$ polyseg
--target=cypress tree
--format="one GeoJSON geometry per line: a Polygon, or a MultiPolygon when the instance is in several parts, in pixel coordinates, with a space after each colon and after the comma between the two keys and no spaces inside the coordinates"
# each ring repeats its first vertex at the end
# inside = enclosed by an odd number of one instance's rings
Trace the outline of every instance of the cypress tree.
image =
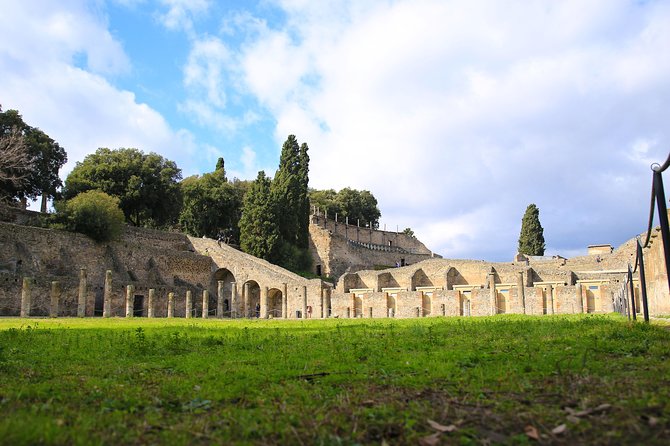
{"type": "Polygon", "coordinates": [[[297,244],[298,248],[308,249],[309,235],[309,216],[310,212],[309,191],[309,157],[308,153],[309,148],[307,144],[303,143],[300,147],[298,162],[298,177],[299,181],[298,206],[298,223],[297,244]]]}
{"type": "Polygon", "coordinates": [[[543,234],[543,229],[539,220],[539,210],[535,204],[529,204],[522,219],[521,231],[518,243],[518,253],[533,256],[540,256],[544,255],[545,247],[545,242],[543,234]]]}
{"type": "Polygon", "coordinates": [[[244,197],[242,216],[239,222],[240,232],[240,245],[242,250],[247,253],[272,262],[276,262],[279,254],[280,236],[276,221],[277,216],[275,204],[272,199],[270,191],[271,182],[261,170],[244,197]]]}
{"type": "Polygon", "coordinates": [[[271,192],[272,200],[278,208],[277,219],[279,234],[284,242],[297,247],[299,227],[299,206],[300,190],[299,163],[300,149],[295,135],[289,135],[282,148],[279,167],[271,184],[271,192]]]}

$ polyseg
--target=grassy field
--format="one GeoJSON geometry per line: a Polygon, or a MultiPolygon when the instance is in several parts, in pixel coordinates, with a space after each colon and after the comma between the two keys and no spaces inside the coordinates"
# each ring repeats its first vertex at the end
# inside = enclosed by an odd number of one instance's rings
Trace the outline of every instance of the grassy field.
{"type": "Polygon", "coordinates": [[[668,444],[670,440],[670,330],[660,325],[631,324],[619,316],[499,316],[487,318],[431,318],[412,320],[244,321],[140,319],[0,319],[0,444],[294,444],[298,445],[399,444],[668,444]]]}

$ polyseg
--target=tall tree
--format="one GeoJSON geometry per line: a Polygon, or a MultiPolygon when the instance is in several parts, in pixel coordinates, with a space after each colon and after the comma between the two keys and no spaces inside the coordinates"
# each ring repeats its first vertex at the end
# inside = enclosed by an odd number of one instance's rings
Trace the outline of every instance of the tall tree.
{"type": "Polygon", "coordinates": [[[240,232],[240,245],[242,250],[247,253],[272,262],[276,262],[279,256],[280,242],[280,233],[276,223],[277,218],[276,211],[276,206],[271,196],[271,182],[261,170],[256,179],[251,185],[244,198],[242,216],[239,222],[240,232]]]}
{"type": "Polygon", "coordinates": [[[33,169],[34,159],[30,154],[23,134],[16,127],[9,132],[0,136],[0,201],[12,202],[15,197],[15,192],[24,189],[29,181],[29,178],[33,169]]]}
{"type": "Polygon", "coordinates": [[[518,245],[518,252],[522,254],[534,256],[540,256],[544,255],[545,249],[545,242],[543,234],[543,229],[540,223],[539,216],[539,210],[535,204],[529,204],[522,219],[522,223],[518,245]]]}
{"type": "Polygon", "coordinates": [[[100,148],[93,154],[88,155],[82,162],[78,162],[67,178],[63,194],[65,199],[69,199],[87,190],[98,189],[120,199],[120,205],[127,221],[136,226],[166,226],[176,222],[181,208],[181,192],[178,182],[181,178],[181,171],[174,162],[166,159],[155,153],[146,154],[134,148],[124,148],[116,150],[100,148]]]}
{"type": "Polygon", "coordinates": [[[283,241],[291,245],[297,246],[299,229],[300,195],[301,184],[300,177],[300,148],[295,135],[289,135],[282,147],[279,166],[271,185],[271,190],[272,200],[279,211],[277,217],[278,230],[283,241]]]}
{"type": "Polygon", "coordinates": [[[4,113],[0,108],[0,136],[10,134],[15,128],[22,135],[29,154],[33,161],[32,168],[26,182],[22,183],[20,187],[3,187],[3,195],[9,196],[13,199],[35,199],[42,195],[41,211],[46,212],[48,199],[55,197],[62,183],[58,173],[60,169],[67,160],[67,155],[64,149],[55,141],[40,129],[26,124],[17,110],[8,110],[4,113]]]}
{"type": "Polygon", "coordinates": [[[382,213],[378,209],[376,198],[367,190],[360,191],[349,188],[345,188],[337,193],[337,199],[342,217],[348,217],[350,224],[355,224],[359,221],[362,226],[369,226],[376,229],[379,225],[378,221],[382,213]]]}
{"type": "Polygon", "coordinates": [[[237,243],[239,239],[239,229],[238,225],[242,208],[243,191],[233,183],[227,183],[225,176],[225,171],[223,167],[223,159],[219,158],[216,170],[201,177],[195,176],[189,177],[180,182],[183,196],[183,204],[179,219],[180,228],[190,234],[198,237],[205,236],[212,238],[223,237],[228,243],[237,243]]]}
{"type": "Polygon", "coordinates": [[[309,148],[306,142],[300,146],[298,161],[298,174],[299,184],[297,208],[298,220],[297,247],[301,249],[308,249],[309,245],[309,219],[310,213],[309,190],[309,157],[308,152],[309,148]]]}

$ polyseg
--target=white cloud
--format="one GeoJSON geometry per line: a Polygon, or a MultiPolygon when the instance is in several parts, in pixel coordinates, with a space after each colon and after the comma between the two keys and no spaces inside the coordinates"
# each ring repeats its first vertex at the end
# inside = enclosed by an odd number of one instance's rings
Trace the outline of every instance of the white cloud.
{"type": "Polygon", "coordinates": [[[160,0],[160,3],[168,10],[158,14],[159,21],[168,29],[177,31],[179,30],[184,31],[189,35],[193,34],[193,21],[195,17],[205,14],[210,7],[210,0],[160,0]]]}
{"type": "Polygon", "coordinates": [[[14,39],[0,39],[0,99],[3,109],[18,109],[28,124],[39,127],[60,143],[67,152],[69,161],[61,172],[61,177],[65,177],[77,162],[100,147],[135,147],[147,152],[154,151],[176,161],[186,172],[193,169],[193,154],[197,149],[191,133],[185,130],[173,130],[159,113],[146,104],[138,102],[133,92],[118,89],[103,75],[120,74],[131,67],[120,44],[111,37],[104,20],[89,9],[86,2],[73,1],[66,3],[45,1],[41,2],[9,2],[0,17],[0,28],[14,39]],[[83,66],[75,62],[78,54],[86,54],[87,62],[83,66]]]}
{"type": "Polygon", "coordinates": [[[645,157],[664,160],[669,137],[664,120],[670,108],[670,30],[664,25],[670,18],[668,3],[634,3],[626,1],[506,2],[500,4],[482,1],[453,2],[419,1],[332,3],[293,1],[279,3],[289,14],[285,28],[264,30],[243,46],[240,55],[247,89],[275,115],[277,143],[291,132],[310,144],[312,185],[320,188],[351,186],[373,190],[390,225],[412,226],[428,245],[448,256],[493,256],[500,259],[510,258],[516,248],[519,221],[526,205],[534,200],[543,212],[549,245],[566,250],[576,249],[605,232],[614,244],[638,232],[646,211],[637,197],[648,195],[647,170],[629,162],[633,148],[652,137],[656,144],[646,146],[645,157]],[[453,242],[462,238],[465,226],[471,235],[467,244],[453,242]]]}

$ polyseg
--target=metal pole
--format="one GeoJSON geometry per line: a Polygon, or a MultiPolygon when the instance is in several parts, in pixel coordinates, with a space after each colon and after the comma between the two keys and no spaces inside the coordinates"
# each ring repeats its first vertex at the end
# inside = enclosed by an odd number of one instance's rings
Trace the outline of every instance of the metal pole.
{"type": "Polygon", "coordinates": [[[653,180],[658,212],[664,251],[666,271],[668,282],[668,287],[670,290],[670,226],[668,220],[666,202],[662,177],[662,173],[654,169],[653,180]]]}
{"type": "Polygon", "coordinates": [[[644,264],[643,253],[639,238],[637,240],[637,254],[638,260],[640,281],[640,285],[641,289],[644,321],[649,324],[648,300],[647,299],[646,282],[644,264]]]}
{"type": "Polygon", "coordinates": [[[628,264],[628,277],[630,293],[632,318],[635,322],[636,320],[636,309],[634,292],[634,288],[632,272],[630,264],[628,264]]]}

